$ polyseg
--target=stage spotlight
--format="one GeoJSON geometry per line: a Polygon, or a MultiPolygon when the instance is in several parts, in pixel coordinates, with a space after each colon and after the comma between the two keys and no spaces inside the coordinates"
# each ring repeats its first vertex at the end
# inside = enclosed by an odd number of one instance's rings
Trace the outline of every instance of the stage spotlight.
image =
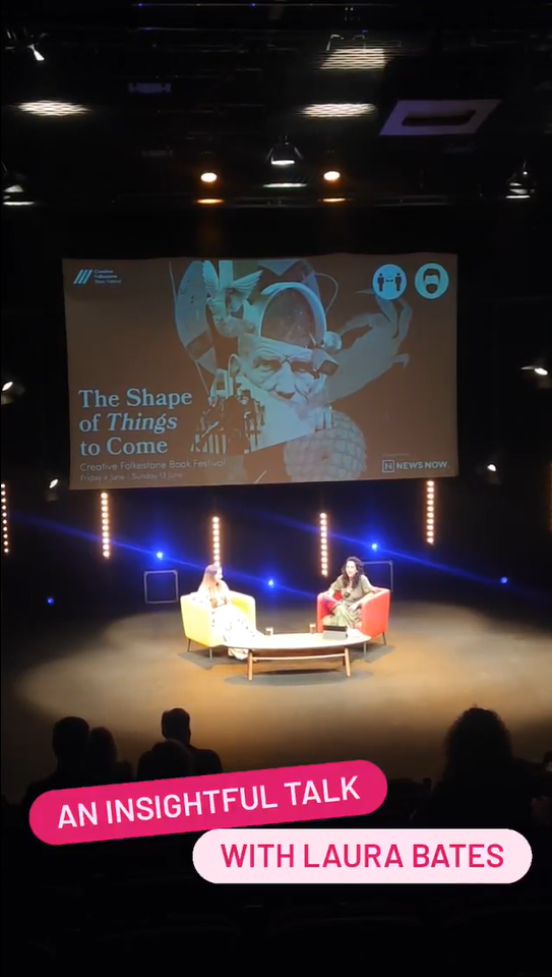
{"type": "Polygon", "coordinates": [[[218,516],[213,516],[211,522],[211,547],[212,563],[217,566],[221,567],[221,550],[220,527],[220,520],[218,516]]]}
{"type": "Polygon", "coordinates": [[[48,597],[47,599],[47,603],[49,606],[53,606],[55,603],[55,601],[53,597],[48,597]]]}
{"type": "Polygon", "coordinates": [[[273,166],[282,167],[290,167],[295,165],[297,160],[301,158],[296,148],[290,144],[287,138],[275,145],[269,154],[268,158],[273,166]]]}
{"type": "Polygon", "coordinates": [[[504,585],[508,584],[509,580],[509,578],[507,577],[501,577],[500,582],[503,586],[504,585]]]}
{"type": "Polygon", "coordinates": [[[359,35],[349,39],[337,34],[331,34],[326,49],[328,55],[321,66],[321,70],[342,71],[372,71],[381,70],[386,66],[389,56],[385,48],[368,47],[364,35],[359,35]]]}
{"type": "Polygon", "coordinates": [[[2,551],[4,555],[9,555],[10,549],[8,511],[8,505],[7,486],[2,482],[1,489],[1,507],[2,529],[2,551]]]}
{"type": "Polygon", "coordinates": [[[429,545],[434,545],[435,539],[435,484],[433,480],[426,481],[425,492],[425,527],[426,543],[429,545]]]}
{"type": "Polygon", "coordinates": [[[500,486],[502,481],[501,475],[504,469],[503,456],[501,451],[497,450],[491,454],[478,465],[476,470],[478,475],[489,485],[496,486],[500,486]]]}
{"type": "Polygon", "coordinates": [[[349,118],[355,118],[372,115],[376,111],[376,107],[372,104],[368,103],[330,103],[326,104],[315,104],[307,106],[303,110],[303,115],[308,118],[324,119],[349,118]]]}
{"type": "Polygon", "coordinates": [[[59,500],[59,494],[66,485],[65,480],[55,476],[54,477],[50,477],[46,491],[46,500],[49,502],[55,502],[59,500]]]}
{"type": "Polygon", "coordinates": [[[273,579],[269,579],[267,583],[268,583],[268,587],[272,588],[275,586],[275,582],[273,579]]]}
{"type": "Polygon", "coordinates": [[[328,525],[327,514],[323,512],[319,516],[320,555],[320,569],[322,577],[327,577],[329,572],[328,534],[328,525]]]}
{"type": "Polygon", "coordinates": [[[552,386],[552,379],[550,376],[548,366],[543,356],[530,364],[522,367],[522,372],[528,372],[536,378],[536,384],[539,389],[550,389],[552,386]]]}
{"type": "Polygon", "coordinates": [[[1,405],[4,406],[11,404],[24,393],[24,388],[14,380],[10,379],[7,379],[2,382],[1,397],[1,405]]]}
{"type": "Polygon", "coordinates": [[[67,103],[55,101],[44,101],[28,102],[19,105],[19,109],[24,112],[30,114],[43,117],[62,117],[86,114],[89,110],[84,106],[71,103],[67,103]]]}
{"type": "Polygon", "coordinates": [[[267,183],[263,185],[265,189],[291,189],[306,188],[308,183],[297,181],[289,182],[277,182],[267,183]]]}
{"type": "Polygon", "coordinates": [[[219,205],[224,203],[224,200],[221,198],[202,198],[197,200],[198,205],[207,205],[205,206],[214,205],[219,205]]]}
{"type": "Polygon", "coordinates": [[[340,171],[335,170],[327,170],[324,174],[324,181],[331,183],[335,183],[339,181],[341,177],[340,171]]]}
{"type": "Polygon", "coordinates": [[[34,58],[37,62],[44,62],[45,60],[44,56],[40,53],[34,44],[31,44],[29,47],[33,54],[34,58]]]}
{"type": "Polygon", "coordinates": [[[373,551],[377,551],[379,547],[378,543],[375,542],[371,544],[371,548],[373,551]]]}
{"type": "Polygon", "coordinates": [[[102,541],[102,551],[104,559],[109,559],[111,555],[110,524],[110,502],[108,492],[101,492],[101,519],[102,541]]]}
{"type": "Polygon", "coordinates": [[[160,561],[162,561],[164,557],[164,553],[162,551],[158,551],[156,554],[156,558],[160,561]]]}
{"type": "Polygon", "coordinates": [[[216,173],[211,171],[206,171],[201,174],[200,179],[202,183],[209,184],[213,184],[217,181],[218,177],[216,173]]]}

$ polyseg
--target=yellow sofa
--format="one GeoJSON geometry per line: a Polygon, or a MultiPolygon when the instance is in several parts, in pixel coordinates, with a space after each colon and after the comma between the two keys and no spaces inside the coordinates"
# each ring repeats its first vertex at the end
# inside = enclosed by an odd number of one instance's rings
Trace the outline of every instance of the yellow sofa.
{"type": "MultiPolygon", "coordinates": [[[[195,601],[195,594],[188,594],[180,598],[183,629],[188,642],[187,648],[188,652],[192,642],[201,645],[209,650],[209,658],[213,657],[213,649],[224,645],[224,637],[213,628],[210,608],[203,606],[195,601]]],[[[256,629],[256,604],[254,598],[248,595],[232,592],[230,596],[231,603],[244,613],[252,627],[256,629]]]]}

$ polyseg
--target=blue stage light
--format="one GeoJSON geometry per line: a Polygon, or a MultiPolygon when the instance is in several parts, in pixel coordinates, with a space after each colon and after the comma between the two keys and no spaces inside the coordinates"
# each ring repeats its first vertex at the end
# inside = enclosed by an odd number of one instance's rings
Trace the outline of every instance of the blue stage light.
{"type": "Polygon", "coordinates": [[[378,543],[375,543],[375,542],[371,544],[371,549],[374,551],[378,550],[378,543]]]}
{"type": "Polygon", "coordinates": [[[47,604],[51,606],[54,605],[55,601],[53,597],[48,597],[47,600],[47,604]]]}
{"type": "Polygon", "coordinates": [[[164,556],[164,554],[162,551],[158,551],[156,554],[156,558],[159,560],[163,560],[164,556]]]}
{"type": "Polygon", "coordinates": [[[509,580],[508,577],[503,577],[500,579],[500,583],[504,585],[507,584],[508,584],[509,580]]]}
{"type": "Polygon", "coordinates": [[[268,582],[268,586],[272,588],[273,587],[275,586],[275,583],[273,579],[269,579],[268,582]]]}

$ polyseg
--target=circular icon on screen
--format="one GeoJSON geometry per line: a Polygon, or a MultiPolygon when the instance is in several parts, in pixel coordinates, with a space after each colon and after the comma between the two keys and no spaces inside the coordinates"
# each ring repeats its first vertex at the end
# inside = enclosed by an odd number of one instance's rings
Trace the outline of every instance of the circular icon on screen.
{"type": "Polygon", "coordinates": [[[399,267],[393,264],[389,264],[380,267],[374,274],[372,284],[375,295],[385,300],[393,301],[399,298],[404,292],[407,286],[407,280],[405,272],[399,267]]]}
{"type": "Polygon", "coordinates": [[[421,296],[427,299],[435,299],[439,298],[447,291],[449,284],[449,277],[447,272],[441,265],[429,263],[421,267],[416,274],[415,283],[416,289],[421,296]]]}

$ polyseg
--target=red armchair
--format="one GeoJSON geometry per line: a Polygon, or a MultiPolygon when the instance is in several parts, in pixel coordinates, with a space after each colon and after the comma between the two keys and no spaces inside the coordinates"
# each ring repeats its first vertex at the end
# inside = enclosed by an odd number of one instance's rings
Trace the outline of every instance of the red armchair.
{"type": "MultiPolygon", "coordinates": [[[[381,635],[384,644],[386,644],[386,634],[388,626],[390,607],[390,591],[386,589],[381,589],[371,596],[362,608],[362,622],[360,626],[361,632],[372,639],[381,635]]],[[[319,632],[323,632],[323,618],[331,611],[334,601],[319,594],[317,602],[317,628],[319,632]]],[[[336,600],[341,596],[336,594],[336,600]]]]}

